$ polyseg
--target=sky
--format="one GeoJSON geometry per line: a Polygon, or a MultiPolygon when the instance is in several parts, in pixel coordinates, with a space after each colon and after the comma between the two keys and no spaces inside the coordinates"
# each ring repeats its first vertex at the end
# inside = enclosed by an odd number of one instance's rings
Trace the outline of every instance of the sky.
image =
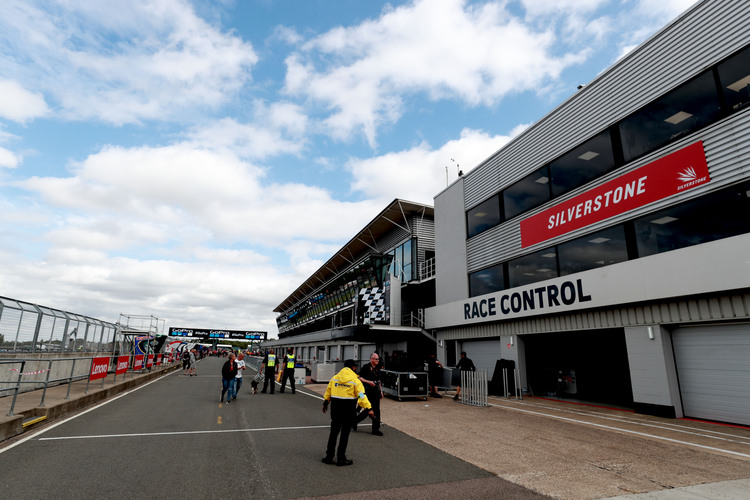
{"type": "Polygon", "coordinates": [[[685,10],[695,0],[421,0],[384,2],[373,0],[135,0],[120,3],[95,0],[1,0],[0,5],[0,295],[117,323],[121,316],[153,316],[168,326],[266,331],[276,337],[275,308],[395,198],[431,205],[436,194],[503,146],[685,10]]]}

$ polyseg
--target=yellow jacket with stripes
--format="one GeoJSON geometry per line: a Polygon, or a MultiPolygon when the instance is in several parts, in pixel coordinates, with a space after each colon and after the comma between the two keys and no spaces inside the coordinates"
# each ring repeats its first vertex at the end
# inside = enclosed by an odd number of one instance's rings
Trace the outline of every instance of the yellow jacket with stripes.
{"type": "Polygon", "coordinates": [[[339,399],[346,399],[357,400],[358,405],[367,410],[371,409],[371,404],[364,393],[364,387],[362,383],[355,372],[346,366],[329,381],[324,397],[327,402],[332,398],[339,399]]]}

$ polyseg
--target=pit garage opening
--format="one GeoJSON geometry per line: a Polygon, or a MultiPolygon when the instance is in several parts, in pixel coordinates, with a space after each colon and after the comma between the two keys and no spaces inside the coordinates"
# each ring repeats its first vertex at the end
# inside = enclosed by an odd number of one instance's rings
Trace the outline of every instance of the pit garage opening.
{"type": "Polygon", "coordinates": [[[535,396],[561,398],[589,403],[610,405],[632,409],[634,406],[624,329],[604,329],[584,331],[525,335],[520,338],[524,341],[527,382],[530,393],[535,396]]]}

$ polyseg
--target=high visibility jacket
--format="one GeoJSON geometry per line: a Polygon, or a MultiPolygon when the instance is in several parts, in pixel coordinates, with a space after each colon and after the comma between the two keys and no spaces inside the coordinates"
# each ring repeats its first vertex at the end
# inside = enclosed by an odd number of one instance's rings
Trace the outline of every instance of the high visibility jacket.
{"type": "Polygon", "coordinates": [[[269,354],[271,353],[268,354],[267,367],[271,368],[274,367],[275,367],[276,357],[274,354],[269,354]]]}
{"type": "Polygon", "coordinates": [[[286,357],[287,358],[286,363],[286,368],[289,369],[293,369],[295,366],[295,358],[292,354],[287,354],[286,357]]]}
{"type": "Polygon", "coordinates": [[[371,409],[371,404],[364,392],[364,387],[362,383],[359,379],[356,373],[349,368],[345,367],[329,381],[324,397],[327,402],[332,398],[357,400],[358,405],[364,409],[371,409]]]}

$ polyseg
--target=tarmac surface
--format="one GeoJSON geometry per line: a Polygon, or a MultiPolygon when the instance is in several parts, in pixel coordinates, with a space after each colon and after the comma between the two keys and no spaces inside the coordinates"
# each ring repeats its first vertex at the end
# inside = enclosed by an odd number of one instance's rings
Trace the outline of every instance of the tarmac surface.
{"type": "MultiPolygon", "coordinates": [[[[588,499],[622,497],[630,499],[750,499],[750,428],[647,416],[611,408],[534,398],[520,400],[490,397],[490,407],[473,407],[453,400],[450,392],[446,397],[397,401],[387,398],[381,403],[385,435],[402,433],[475,467],[484,472],[470,472],[449,480],[403,487],[373,487],[380,499],[412,498],[533,498],[588,499]]],[[[48,419],[28,426],[23,433],[0,442],[0,451],[53,421],[159,376],[152,374],[120,376],[116,382],[91,383],[88,394],[84,394],[85,382],[72,384],[69,399],[65,399],[67,385],[48,388],[44,407],[39,407],[41,390],[18,395],[14,417],[7,417],[11,397],[0,398],[0,439],[12,434],[22,422],[46,412],[48,419]]],[[[326,384],[308,384],[298,387],[298,394],[306,393],[307,399],[320,398],[326,384]]],[[[368,474],[360,462],[349,469],[357,473],[368,474]]],[[[324,498],[352,498],[350,492],[324,498]]],[[[210,358],[199,362],[199,368],[208,361],[214,364],[220,361],[210,358]]],[[[360,426],[359,434],[368,431],[360,426]]],[[[271,398],[260,394],[252,397],[271,398]]]]}

